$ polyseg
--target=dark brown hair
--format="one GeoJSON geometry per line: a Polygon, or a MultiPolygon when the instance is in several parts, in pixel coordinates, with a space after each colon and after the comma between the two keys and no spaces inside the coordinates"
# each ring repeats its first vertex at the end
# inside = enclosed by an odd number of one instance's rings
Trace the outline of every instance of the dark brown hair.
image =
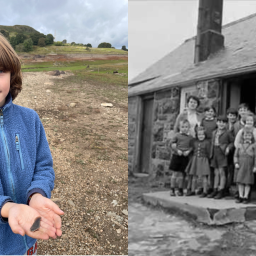
{"type": "Polygon", "coordinates": [[[198,97],[194,95],[190,95],[187,99],[187,105],[189,103],[190,99],[192,99],[196,101],[197,103],[197,109],[200,105],[200,101],[198,97]]]}
{"type": "Polygon", "coordinates": [[[18,93],[22,90],[22,80],[21,67],[21,63],[19,58],[17,54],[12,47],[6,38],[0,33],[0,70],[5,71],[10,71],[11,73],[10,88],[10,92],[13,100],[17,97],[18,93]]]}

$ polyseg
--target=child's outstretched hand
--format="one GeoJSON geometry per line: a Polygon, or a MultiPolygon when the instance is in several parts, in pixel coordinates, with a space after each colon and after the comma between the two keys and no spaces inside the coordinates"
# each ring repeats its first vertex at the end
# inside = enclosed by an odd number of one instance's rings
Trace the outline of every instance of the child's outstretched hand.
{"type": "Polygon", "coordinates": [[[40,226],[38,230],[34,231],[34,232],[30,230],[35,221],[40,215],[36,210],[24,204],[8,203],[8,216],[8,222],[13,232],[20,235],[24,236],[25,234],[33,238],[46,240],[50,237],[55,237],[56,229],[51,222],[46,219],[42,217],[40,222],[40,226]]]}
{"type": "Polygon", "coordinates": [[[63,215],[64,213],[53,201],[45,197],[38,193],[37,193],[33,195],[30,201],[29,206],[38,211],[38,212],[41,216],[45,218],[53,224],[56,229],[56,236],[60,236],[62,235],[61,226],[61,217],[58,215],[63,215]]]}
{"type": "Polygon", "coordinates": [[[240,169],[238,168],[240,167],[238,163],[236,163],[235,166],[236,169],[240,169]]]}
{"type": "Polygon", "coordinates": [[[256,173],[256,167],[253,168],[253,173],[256,173]]]}

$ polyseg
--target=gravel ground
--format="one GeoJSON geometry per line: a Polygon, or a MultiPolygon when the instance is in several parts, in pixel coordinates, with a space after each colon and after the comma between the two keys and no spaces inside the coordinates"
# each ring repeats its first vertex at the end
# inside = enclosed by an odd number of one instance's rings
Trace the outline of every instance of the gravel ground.
{"type": "MultiPolygon", "coordinates": [[[[127,129],[128,125],[127,114],[127,102],[113,102],[113,108],[101,107],[101,102],[110,102],[101,94],[106,90],[118,90],[114,87],[104,88],[99,85],[90,85],[84,81],[76,83],[72,73],[67,73],[60,76],[52,76],[44,72],[30,72],[24,73],[23,90],[13,103],[35,109],[39,115],[44,126],[54,161],[54,167],[56,176],[55,187],[52,193],[52,198],[65,213],[62,219],[63,236],[55,240],[39,241],[38,246],[38,255],[45,255],[123,255],[128,254],[128,213],[127,140],[127,129]]],[[[123,93],[127,93],[127,89],[119,88],[123,93]]]]}

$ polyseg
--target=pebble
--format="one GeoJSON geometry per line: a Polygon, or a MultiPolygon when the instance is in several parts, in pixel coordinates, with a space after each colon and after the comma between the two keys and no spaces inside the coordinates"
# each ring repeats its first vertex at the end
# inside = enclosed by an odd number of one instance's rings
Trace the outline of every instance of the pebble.
{"type": "Polygon", "coordinates": [[[72,108],[76,106],[76,103],[71,103],[68,105],[72,108]]]}
{"type": "Polygon", "coordinates": [[[75,205],[73,201],[72,200],[68,200],[68,204],[71,206],[75,207],[75,205]]]}
{"type": "Polygon", "coordinates": [[[50,90],[46,90],[46,93],[50,93],[51,91],[50,90]]]}

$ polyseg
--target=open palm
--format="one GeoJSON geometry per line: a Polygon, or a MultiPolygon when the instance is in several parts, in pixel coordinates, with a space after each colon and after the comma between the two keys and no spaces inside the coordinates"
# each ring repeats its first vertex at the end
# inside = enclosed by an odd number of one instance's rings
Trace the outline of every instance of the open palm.
{"type": "Polygon", "coordinates": [[[34,222],[36,218],[40,217],[39,213],[34,209],[26,205],[22,204],[13,204],[15,205],[11,207],[9,211],[8,221],[11,228],[14,233],[24,236],[25,234],[36,239],[43,239],[45,240],[50,238],[48,237],[54,237],[56,233],[56,228],[54,228],[52,223],[50,221],[43,217],[41,218],[39,230],[32,232],[30,229],[34,222]]]}
{"type": "Polygon", "coordinates": [[[36,210],[40,215],[52,223],[56,229],[56,234],[57,236],[61,236],[62,233],[61,228],[61,217],[58,215],[63,215],[64,213],[53,201],[45,197],[38,193],[33,195],[29,204],[29,206],[36,210]]]}

